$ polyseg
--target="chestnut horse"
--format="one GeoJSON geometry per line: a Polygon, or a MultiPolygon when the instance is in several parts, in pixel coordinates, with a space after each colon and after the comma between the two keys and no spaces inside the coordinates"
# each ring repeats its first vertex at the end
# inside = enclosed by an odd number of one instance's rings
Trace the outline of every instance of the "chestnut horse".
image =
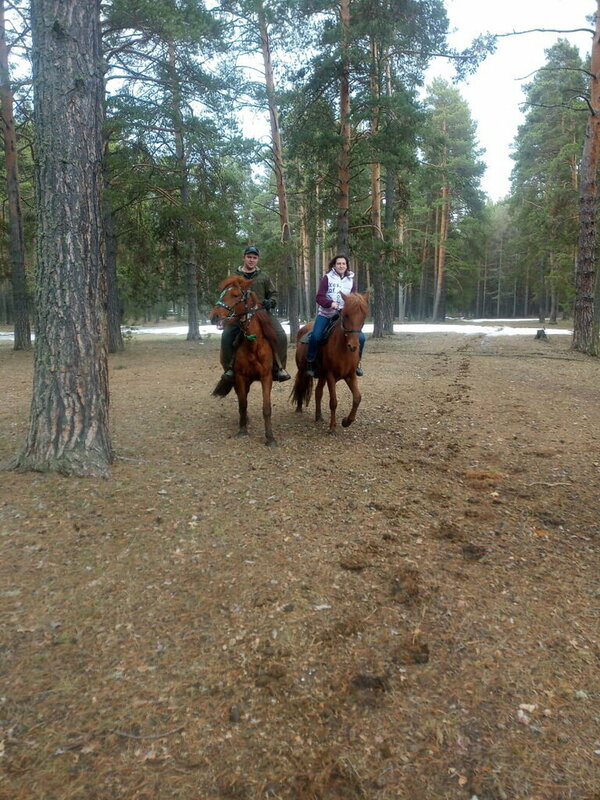
{"type": "MultiPolygon", "coordinates": [[[[337,406],[336,383],[341,380],[345,381],[352,394],[352,407],[350,412],[342,421],[342,427],[348,427],[354,421],[361,398],[356,371],[359,361],[359,333],[362,329],[368,312],[368,293],[362,294],[342,294],[344,306],[332,332],[327,341],[320,346],[315,364],[317,383],[315,394],[315,421],[322,421],[321,405],[324,385],[328,386],[330,414],[329,431],[333,433],[336,427],[336,412],[337,406]]],[[[303,404],[308,405],[312,394],[312,378],[306,374],[308,344],[302,340],[312,327],[312,321],[298,332],[296,351],[296,362],[298,369],[290,398],[296,405],[296,411],[301,413],[303,404]]]]}
{"type": "MultiPolygon", "coordinates": [[[[273,381],[274,350],[277,346],[277,338],[268,312],[263,309],[255,293],[249,289],[251,282],[237,276],[230,276],[220,285],[221,293],[217,302],[210,313],[211,322],[221,327],[238,321],[241,328],[241,341],[236,348],[233,362],[234,382],[221,378],[213,392],[213,396],[224,397],[234,388],[238,398],[239,418],[239,429],[236,436],[246,436],[248,421],[248,395],[251,384],[256,381],[260,381],[262,388],[262,408],[267,446],[276,446],[272,428],[271,415],[271,393],[273,381]]],[[[223,369],[228,367],[221,360],[223,369]]]]}

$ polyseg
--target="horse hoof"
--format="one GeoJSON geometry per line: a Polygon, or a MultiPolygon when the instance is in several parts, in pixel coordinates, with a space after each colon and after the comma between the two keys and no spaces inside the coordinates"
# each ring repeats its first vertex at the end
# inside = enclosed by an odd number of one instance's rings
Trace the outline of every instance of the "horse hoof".
{"type": "Polygon", "coordinates": [[[270,448],[277,447],[277,442],[273,440],[271,441],[267,441],[265,442],[266,446],[270,448]]]}
{"type": "Polygon", "coordinates": [[[234,438],[243,438],[248,436],[248,432],[246,431],[238,431],[234,436],[234,438]]]}
{"type": "Polygon", "coordinates": [[[342,422],[342,426],[345,428],[349,427],[352,424],[353,420],[343,419],[342,422]]]}

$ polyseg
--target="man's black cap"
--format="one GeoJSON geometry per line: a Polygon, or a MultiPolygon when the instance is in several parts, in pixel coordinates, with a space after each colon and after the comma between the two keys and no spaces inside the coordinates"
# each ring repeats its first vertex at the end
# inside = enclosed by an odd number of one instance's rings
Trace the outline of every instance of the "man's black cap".
{"type": "Polygon", "coordinates": [[[254,254],[258,256],[259,256],[259,251],[257,247],[255,246],[249,246],[244,249],[244,255],[250,254],[254,254]]]}

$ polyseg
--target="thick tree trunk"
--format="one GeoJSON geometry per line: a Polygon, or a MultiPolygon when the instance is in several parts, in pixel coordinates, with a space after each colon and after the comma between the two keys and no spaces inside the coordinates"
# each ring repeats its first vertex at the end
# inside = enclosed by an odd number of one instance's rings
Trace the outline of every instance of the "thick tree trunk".
{"type": "Polygon", "coordinates": [[[101,214],[103,86],[99,0],[31,0],[33,50],[34,112],[36,139],[37,276],[36,283],[36,336],[33,395],[28,436],[25,447],[13,465],[20,469],[51,470],[69,474],[107,476],[111,457],[108,417],[109,400],[107,367],[105,289],[101,249],[102,218],[101,214]]]}
{"type": "Polygon", "coordinates": [[[580,172],[579,207],[579,230],[578,251],[575,278],[575,295],[573,337],[572,344],[573,349],[592,355],[598,355],[598,321],[595,312],[595,291],[596,271],[595,266],[598,162],[600,149],[600,0],[597,0],[596,23],[592,47],[590,93],[591,114],[588,118],[580,172]]]}
{"type": "Polygon", "coordinates": [[[31,335],[25,263],[25,250],[18,170],[18,156],[15,125],[13,111],[13,96],[10,78],[8,55],[8,45],[6,37],[4,0],[0,0],[0,105],[4,139],[8,209],[9,237],[9,250],[13,298],[14,322],[14,350],[31,349],[31,335]]]}
{"type": "Polygon", "coordinates": [[[288,279],[290,340],[294,342],[299,328],[298,299],[298,284],[293,249],[292,236],[285,179],[285,173],[278,111],[268,29],[263,4],[259,1],[257,10],[265,76],[266,91],[268,104],[273,152],[275,177],[276,181],[281,232],[281,238],[284,249],[285,268],[288,279]]]}

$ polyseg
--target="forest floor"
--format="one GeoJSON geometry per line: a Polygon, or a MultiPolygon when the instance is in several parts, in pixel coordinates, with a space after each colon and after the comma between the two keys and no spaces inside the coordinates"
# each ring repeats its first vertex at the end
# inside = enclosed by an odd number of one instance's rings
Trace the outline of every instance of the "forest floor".
{"type": "MultiPolygon", "coordinates": [[[[0,799],[11,800],[443,800],[600,800],[600,362],[571,351],[569,335],[537,340],[532,337],[447,334],[398,335],[382,341],[368,340],[361,383],[364,398],[354,425],[331,436],[313,420],[314,407],[299,415],[289,403],[290,383],[274,386],[274,427],[278,448],[265,448],[257,387],[252,389],[250,436],[238,439],[236,399],[210,396],[220,374],[216,337],[195,345],[181,340],[135,339],[110,360],[111,413],[115,462],[110,480],[71,479],[51,474],[0,473],[0,799]]],[[[33,356],[0,344],[0,462],[7,462],[26,437],[33,356]]],[[[340,385],[340,406],[349,409],[349,393],[340,385]]]]}

